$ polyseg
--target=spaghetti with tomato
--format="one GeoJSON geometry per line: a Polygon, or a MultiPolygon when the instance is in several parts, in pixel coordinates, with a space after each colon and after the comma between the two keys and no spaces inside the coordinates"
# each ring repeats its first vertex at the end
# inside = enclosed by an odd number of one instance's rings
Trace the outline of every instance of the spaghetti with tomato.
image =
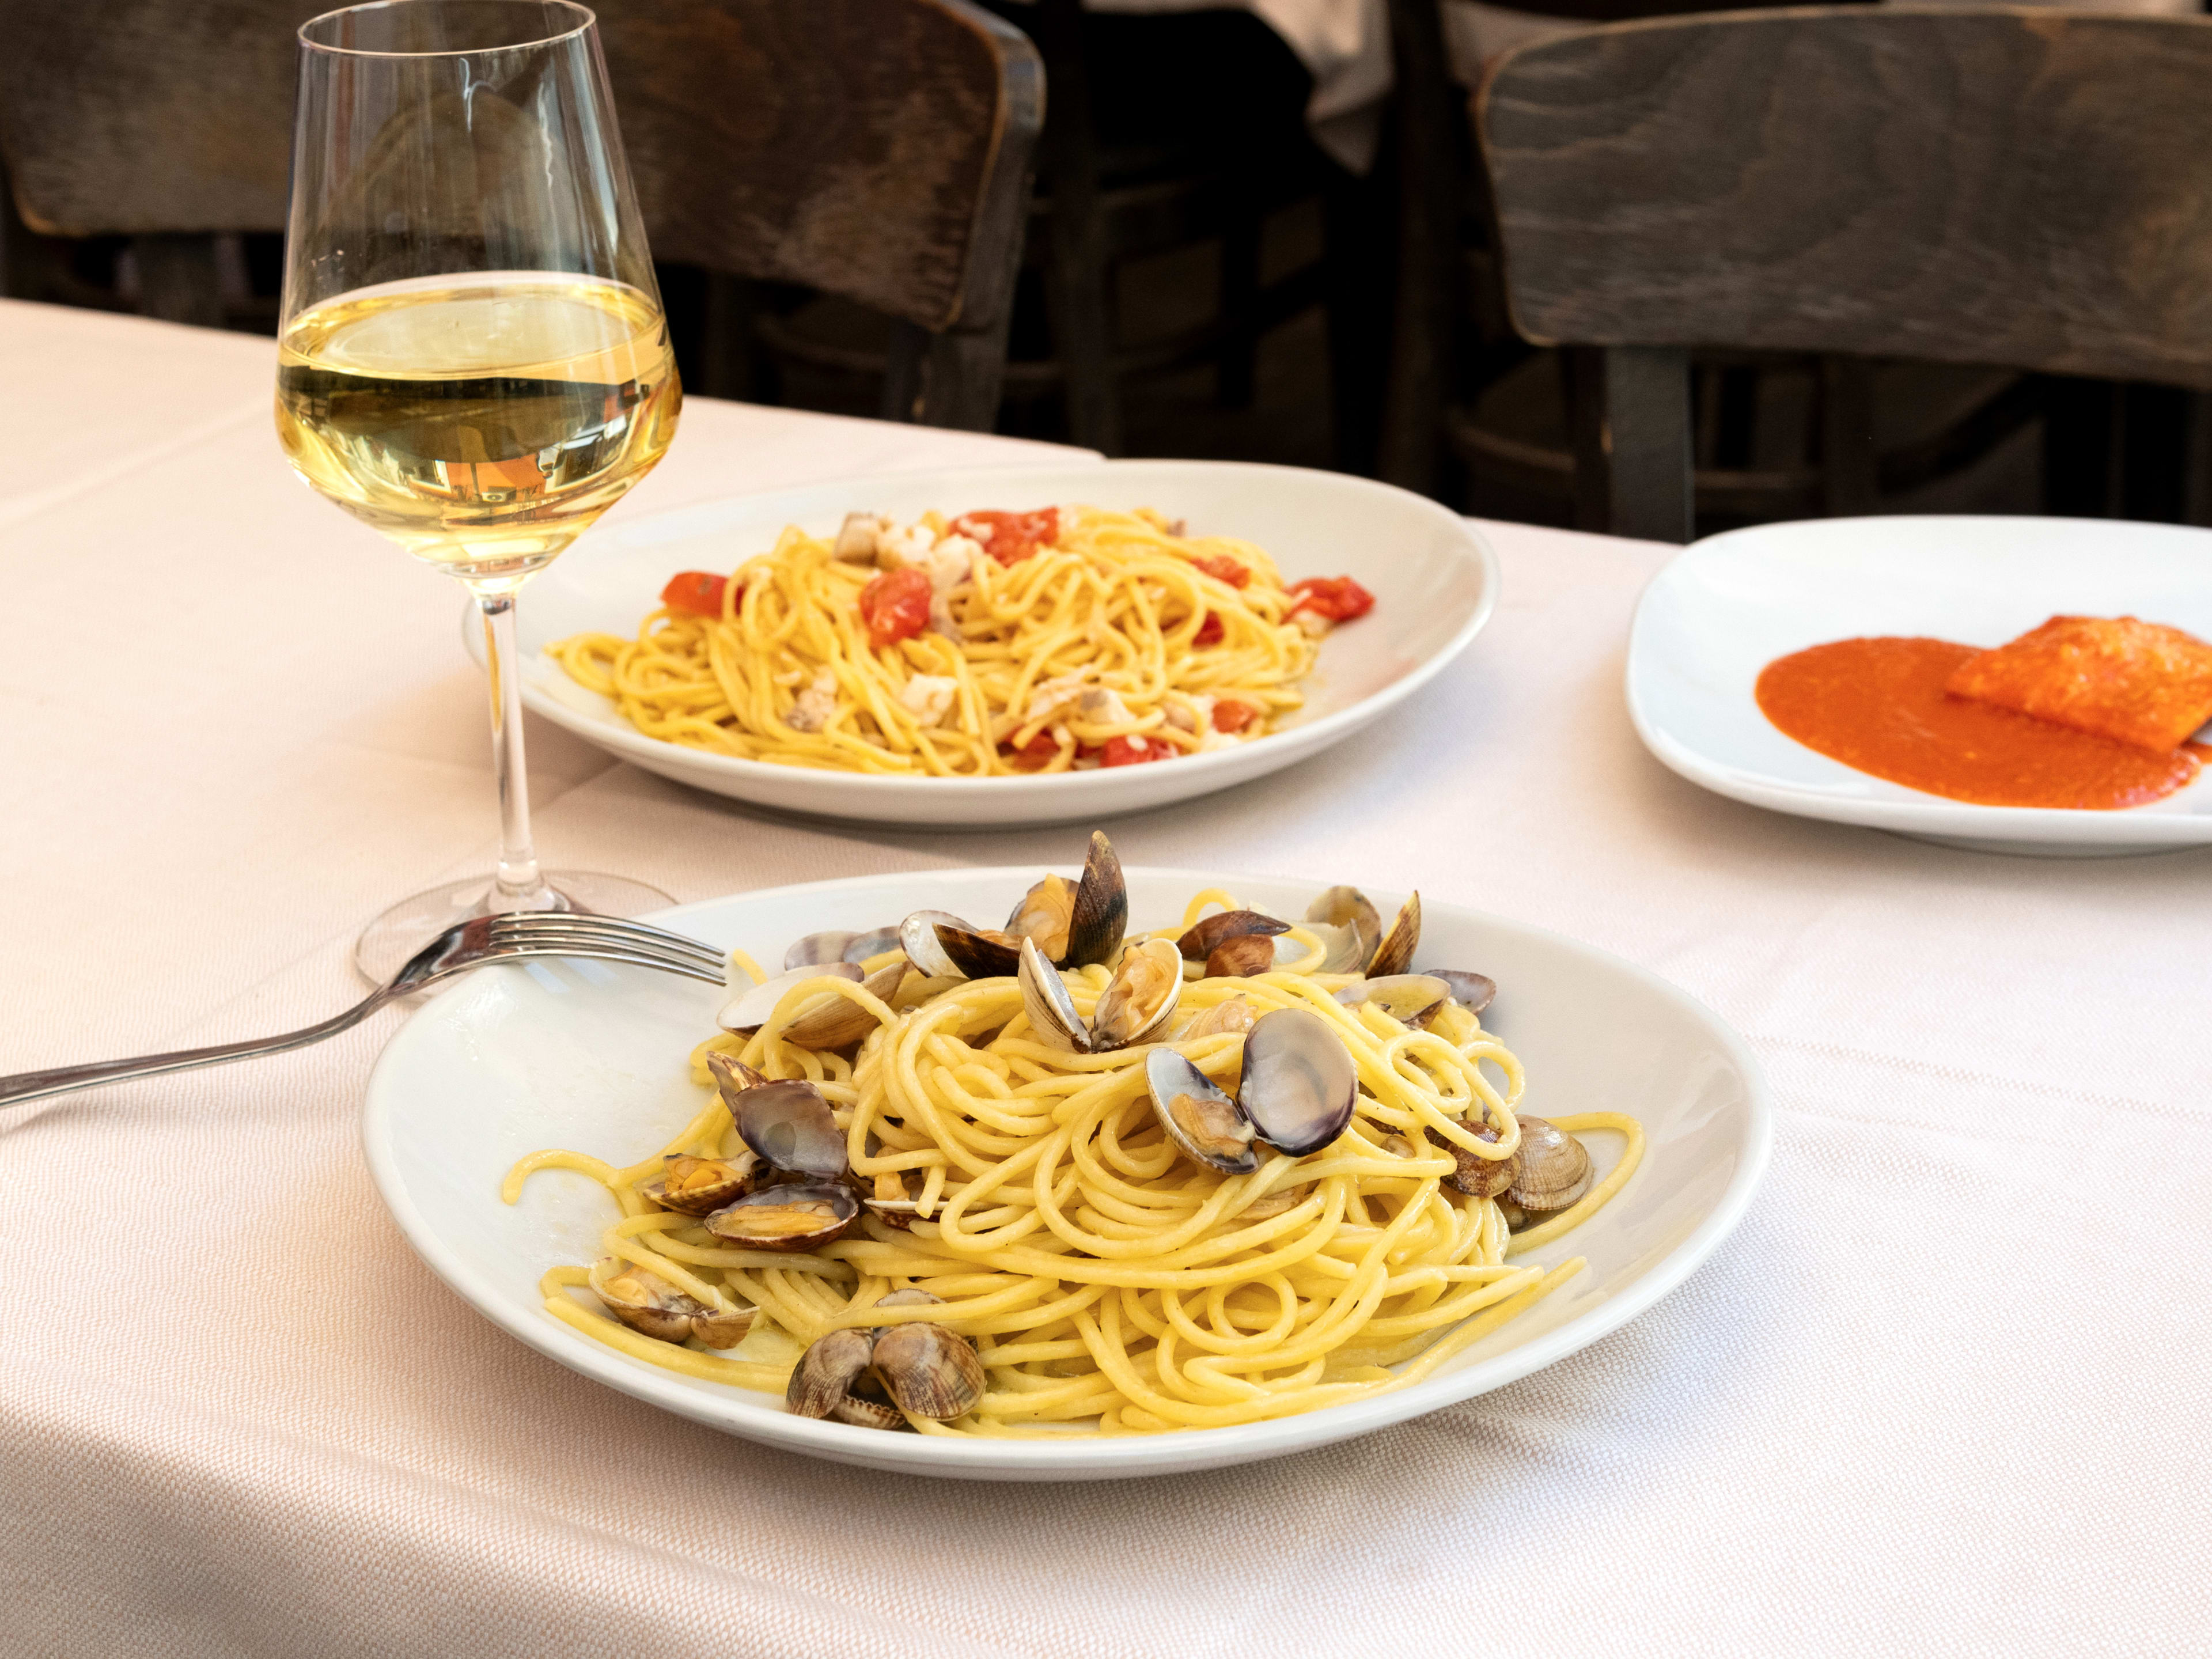
{"type": "Polygon", "coordinates": [[[1262,549],[1227,537],[1188,537],[1159,513],[1071,506],[1025,513],[983,511],[900,525],[872,514],[851,514],[834,538],[787,528],[775,547],[728,574],[679,572],[634,637],[580,634],[547,647],[572,679],[608,697],[645,736],[739,757],[816,769],[922,775],[985,776],[1147,763],[1245,743],[1265,735],[1304,704],[1300,686],[1328,629],[1370,611],[1374,598],[1347,576],[1285,583],[1262,549]]]}

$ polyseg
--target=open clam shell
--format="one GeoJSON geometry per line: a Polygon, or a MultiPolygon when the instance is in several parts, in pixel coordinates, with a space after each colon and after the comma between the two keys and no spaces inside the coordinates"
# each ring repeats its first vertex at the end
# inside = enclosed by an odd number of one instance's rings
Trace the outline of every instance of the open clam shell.
{"type": "Polygon", "coordinates": [[[772,1169],[821,1181],[841,1180],[848,1170],[846,1133],[837,1127],[830,1103],[815,1085],[801,1079],[763,1083],[741,1091],[732,1109],[737,1128],[746,1146],[772,1169]]]}
{"type": "Polygon", "coordinates": [[[1364,969],[1370,978],[1380,979],[1407,974],[1411,966],[1420,935],[1421,920],[1419,894],[1412,892],[1376,946],[1364,969]]]}
{"type": "Polygon", "coordinates": [[[742,1341],[757,1317],[757,1310],[743,1304],[733,1309],[711,1308],[648,1270],[612,1255],[597,1261],[589,1274],[589,1286],[620,1322],[647,1335],[678,1344],[694,1336],[712,1348],[730,1348],[742,1341]]]}
{"type": "Polygon", "coordinates": [[[1259,1166],[1253,1144],[1255,1127],[1235,1099],[1210,1081],[1198,1067],[1172,1048],[1160,1047],[1146,1057],[1146,1082],[1153,1109],[1167,1134],[1184,1153],[1202,1164],[1231,1175],[1249,1174],[1259,1166]]]}
{"type": "Polygon", "coordinates": [[[1091,1049],[1101,1053],[1144,1042],[1164,1027],[1178,1003],[1182,982],[1181,955],[1172,942],[1153,938],[1126,950],[1096,1003],[1090,1027],[1091,1049]]]}
{"type": "Polygon", "coordinates": [[[757,1184],[759,1170],[757,1157],[747,1148],[738,1160],[722,1160],[679,1155],[665,1158],[662,1176],[639,1187],[641,1194],[664,1209],[701,1217],[742,1196],[757,1184]]]}
{"type": "Polygon", "coordinates": [[[873,1177],[872,1194],[862,1200],[867,1212],[889,1225],[901,1231],[909,1231],[919,1212],[919,1200],[912,1196],[903,1171],[885,1171],[873,1177]]]}
{"type": "MultiPolygon", "coordinates": [[[[783,1028],[782,1040],[808,1050],[834,1050],[860,1041],[878,1028],[878,1019],[865,1008],[846,997],[830,992],[783,1028]]],[[[862,988],[886,1004],[896,994],[908,969],[908,963],[902,957],[861,979],[862,988]]]]}
{"type": "Polygon", "coordinates": [[[1121,946],[1127,933],[1127,900],[1124,877],[1115,853],[1103,832],[1092,832],[1085,869],[1077,888],[1071,913],[1066,949],[1057,965],[1066,968],[1078,968],[1108,961],[1121,946]]]}
{"type": "Polygon", "coordinates": [[[1079,1012],[1058,970],[1052,966],[1041,946],[1032,939],[1024,939],[1020,951],[1018,974],[1024,1009],[1032,1027],[1042,1040],[1081,1054],[1091,1051],[1091,1030],[1079,1012]]]}
{"type": "Polygon", "coordinates": [[[1333,1143],[1349,1122],[1358,1092],[1357,1068],[1349,1050],[1325,1018],[1304,1008],[1285,1008],[1261,1016],[1245,1039],[1238,1102],[1264,1141],[1289,1155],[1300,1157],[1333,1143]]]}
{"type": "Polygon", "coordinates": [[[1229,939],[1249,936],[1272,938],[1287,933],[1290,924],[1264,914],[1247,909],[1220,912],[1203,918],[1184,932],[1176,941],[1181,954],[1186,960],[1204,961],[1229,939]]]}
{"type": "Polygon", "coordinates": [[[1487,975],[1464,970],[1434,969],[1425,972],[1446,984],[1453,1000],[1471,1012],[1479,1015],[1489,1006],[1498,991],[1495,981],[1487,975]]]}
{"type": "Polygon", "coordinates": [[[900,947],[899,930],[894,927],[864,932],[834,930],[808,935],[794,942],[787,951],[782,965],[786,972],[806,966],[842,961],[859,964],[900,947]]]}
{"type": "Polygon", "coordinates": [[[724,1104],[735,1117],[738,1109],[738,1097],[745,1091],[769,1081],[763,1074],[741,1060],[718,1051],[710,1051],[705,1057],[705,1063],[716,1081],[717,1089],[724,1104]]]}
{"type": "MultiPolygon", "coordinates": [[[[1433,1127],[1427,1132],[1427,1139],[1455,1158],[1455,1171],[1444,1178],[1444,1184],[1464,1195],[1479,1198],[1494,1198],[1507,1191],[1514,1181],[1517,1165],[1517,1155],[1499,1158],[1486,1158],[1449,1142],[1433,1127]]],[[[1486,1124],[1465,1126],[1479,1139],[1495,1143],[1499,1138],[1497,1132],[1486,1124]]]]}
{"type": "Polygon", "coordinates": [[[1018,970],[1020,940],[1006,933],[975,930],[957,919],[935,921],[931,929],[940,956],[951,963],[957,976],[973,980],[1012,976],[1018,970]]]}
{"type": "Polygon", "coordinates": [[[1383,933],[1379,912],[1358,889],[1346,884],[1328,888],[1310,904],[1305,919],[1323,944],[1325,954],[1317,971],[1324,973],[1364,972],[1383,933]]]}
{"type": "Polygon", "coordinates": [[[935,928],[941,922],[964,928],[966,924],[949,912],[924,910],[909,914],[897,928],[897,942],[916,969],[928,978],[955,979],[965,976],[938,941],[935,928]]]}
{"type": "Polygon", "coordinates": [[[1398,1022],[1413,1029],[1425,1029],[1452,996],[1449,984],[1438,975],[1403,974],[1381,978],[1364,979],[1340,988],[1334,999],[1346,1006],[1356,1008],[1371,1001],[1398,1022]]]}
{"type": "Polygon", "coordinates": [[[1594,1169],[1587,1150],[1576,1137],[1540,1117],[1518,1115],[1522,1140],[1513,1161],[1516,1171],[1507,1194],[1523,1212],[1545,1212],[1567,1208],[1585,1195],[1594,1181],[1594,1169]]]}
{"type": "Polygon", "coordinates": [[[758,1189],[704,1218],[708,1231],[743,1248],[781,1252],[802,1252],[832,1243],[850,1230],[860,1213],[860,1200],[842,1182],[813,1182],[783,1184],[758,1189]]]}
{"type": "Polygon", "coordinates": [[[746,1032],[757,1030],[771,1018],[779,1001],[795,986],[811,978],[832,977],[860,981],[865,975],[858,965],[841,961],[800,966],[769,978],[726,1002],[716,1017],[722,1029],[734,1032],[746,1032]]]}

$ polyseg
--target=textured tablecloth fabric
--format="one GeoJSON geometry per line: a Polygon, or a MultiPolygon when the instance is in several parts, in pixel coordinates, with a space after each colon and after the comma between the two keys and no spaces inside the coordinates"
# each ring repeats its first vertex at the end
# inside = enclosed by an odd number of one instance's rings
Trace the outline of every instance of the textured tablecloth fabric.
{"type": "MultiPolygon", "coordinates": [[[[2204,1650],[2212,1617],[2212,1208],[2201,905],[2212,854],[2058,862],[1982,855],[1760,812],[1705,793],[1659,768],[1631,734],[1620,688],[1630,609],[1662,549],[1498,524],[1504,604],[1475,647],[1380,730],[1280,775],[1113,826],[1124,858],[1399,885],[1557,928],[1644,963],[1708,1001],[1750,1039],[1779,1096],[1772,1172],[1739,1231],[1692,1279],[1630,1327],[1521,1383],[1366,1439],[1242,1469],[1116,1484],[989,1487],[875,1474],[763,1449],[664,1414],[565,1371],[477,1317],[415,1259],[375,1200],[356,1139],[363,1080],[398,1014],[296,1054],[42,1103],[0,1128],[0,1654],[49,1656],[799,1656],[2173,1653],[2204,1650]]],[[[492,854],[482,684],[459,650],[456,591],[296,484],[270,437],[267,343],[10,304],[0,310],[0,573],[9,643],[0,661],[1,1069],[289,1029],[351,1000],[350,935],[380,903],[492,854]]],[[[631,872],[687,898],[831,875],[1067,858],[1067,831],[938,835],[786,822],[658,780],[532,724],[540,845],[553,860],[631,872]]],[[[817,476],[1035,453],[1002,441],[696,402],[667,462],[622,514],[817,476]]]]}

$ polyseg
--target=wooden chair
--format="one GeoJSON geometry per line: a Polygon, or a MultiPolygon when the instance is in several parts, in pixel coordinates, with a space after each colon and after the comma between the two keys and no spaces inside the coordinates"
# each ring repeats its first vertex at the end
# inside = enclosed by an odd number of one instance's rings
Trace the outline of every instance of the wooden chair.
{"type": "MultiPolygon", "coordinates": [[[[854,300],[895,319],[882,405],[886,418],[985,430],[995,416],[1043,90],[1041,60],[1021,33],[963,0],[597,0],[602,33],[632,172],[655,254],[736,276],[801,283],[854,300]]],[[[296,26],[328,8],[310,0],[234,0],[216,8],[170,0],[106,0],[99,6],[56,7],[46,0],[0,0],[0,146],[25,222],[52,235],[127,234],[136,239],[146,310],[182,320],[213,320],[211,234],[283,228],[296,26]]]]}
{"type": "MultiPolygon", "coordinates": [[[[1823,389],[1829,434],[1866,434],[1872,358],[1905,358],[2212,390],[2212,162],[2202,100],[2212,68],[2212,20],[1894,7],[1709,15],[1610,27],[1529,45],[1498,64],[1476,99],[1514,323],[1531,342],[1579,347],[1596,383],[1575,416],[1579,516],[1618,533],[1680,542],[1693,533],[1688,353],[1695,346],[1825,354],[1840,360],[1823,389]]],[[[1870,496],[1874,450],[1865,441],[1828,443],[1826,465],[1844,495],[1870,496]]]]}

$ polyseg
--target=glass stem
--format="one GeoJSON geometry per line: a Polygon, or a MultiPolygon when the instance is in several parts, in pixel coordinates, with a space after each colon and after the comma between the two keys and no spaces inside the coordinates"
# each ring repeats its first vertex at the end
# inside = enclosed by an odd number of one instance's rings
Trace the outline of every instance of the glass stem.
{"type": "Polygon", "coordinates": [[[515,593],[476,590],[485,635],[493,740],[493,754],[501,811],[501,842],[493,907],[501,911],[564,908],[561,899],[544,881],[534,851],[531,826],[514,621],[515,593]]]}

